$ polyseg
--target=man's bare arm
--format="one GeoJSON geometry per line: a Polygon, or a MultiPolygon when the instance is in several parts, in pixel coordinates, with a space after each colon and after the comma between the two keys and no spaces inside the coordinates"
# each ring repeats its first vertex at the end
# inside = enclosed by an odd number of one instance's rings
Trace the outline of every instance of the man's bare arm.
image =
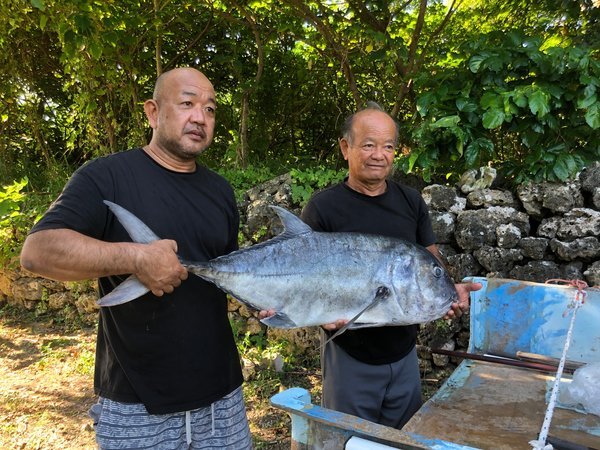
{"type": "Polygon", "coordinates": [[[149,244],[123,243],[111,243],[98,240],[68,229],[53,229],[35,232],[27,237],[21,253],[21,264],[25,269],[45,277],[62,281],[75,281],[111,275],[135,274],[141,282],[151,289],[156,296],[172,292],[187,276],[187,271],[180,263],[176,254],[177,246],[173,240],[160,240],[149,244]]]}

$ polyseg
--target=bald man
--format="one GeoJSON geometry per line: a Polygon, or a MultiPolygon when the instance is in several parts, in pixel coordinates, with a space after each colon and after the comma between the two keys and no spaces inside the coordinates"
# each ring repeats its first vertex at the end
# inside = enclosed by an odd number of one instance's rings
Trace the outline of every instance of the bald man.
{"type": "Polygon", "coordinates": [[[144,110],[153,132],[149,145],[92,160],[75,172],[58,198],[30,232],[23,246],[20,260],[23,267],[44,277],[62,281],[73,281],[97,278],[101,297],[109,292],[132,273],[151,290],[148,294],[123,305],[100,308],[94,382],[99,401],[89,410],[95,425],[97,443],[101,449],[159,448],[164,449],[246,449],[252,447],[241,388],[242,378],[239,357],[228,319],[225,294],[213,285],[188,274],[178,259],[206,261],[236,250],[239,219],[233,190],[225,179],[196,162],[196,157],[210,146],[214,135],[216,102],[214,87],[205,75],[193,68],[178,68],[162,74],[156,82],[153,98],[145,102],[144,110]],[[109,200],[131,211],[163,239],[149,244],[135,244],[102,201],[109,200]]]}

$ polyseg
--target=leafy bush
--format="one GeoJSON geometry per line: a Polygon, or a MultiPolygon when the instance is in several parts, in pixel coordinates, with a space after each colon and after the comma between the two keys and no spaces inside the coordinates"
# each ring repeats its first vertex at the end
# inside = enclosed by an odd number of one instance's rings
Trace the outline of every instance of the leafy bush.
{"type": "Polygon", "coordinates": [[[237,168],[215,168],[214,170],[216,171],[228,180],[236,193],[236,196],[239,201],[242,197],[244,192],[253,187],[275,177],[275,175],[269,167],[264,166],[260,167],[256,166],[249,166],[245,169],[237,168]]]}
{"type": "Polygon", "coordinates": [[[29,222],[29,216],[21,211],[26,198],[25,194],[22,192],[29,181],[25,178],[10,185],[4,186],[0,190],[0,263],[4,265],[14,265],[14,257],[19,254],[22,240],[27,231],[27,227],[29,222]]]}
{"type": "Polygon", "coordinates": [[[18,256],[27,233],[48,207],[50,203],[56,196],[57,192],[42,192],[38,193],[26,192],[31,186],[27,177],[0,188],[0,263],[6,267],[15,267],[18,263],[18,256]]]}
{"type": "Polygon", "coordinates": [[[301,170],[293,168],[290,172],[292,180],[292,200],[302,206],[306,204],[315,191],[329,186],[335,183],[341,182],[344,178],[346,174],[346,170],[339,170],[329,169],[322,166],[316,167],[318,168],[301,170]]]}
{"type": "Polygon", "coordinates": [[[0,192],[0,227],[7,227],[11,221],[10,219],[16,217],[19,213],[20,207],[25,198],[25,194],[22,191],[29,181],[25,178],[19,181],[15,181],[12,185],[4,186],[0,192]]]}
{"type": "Polygon", "coordinates": [[[497,168],[516,183],[530,180],[564,181],[578,172],[587,164],[600,158],[600,66],[597,51],[580,47],[558,47],[518,31],[490,33],[465,46],[463,65],[433,76],[423,75],[421,91],[416,103],[419,115],[410,139],[415,143],[399,163],[405,171],[421,171],[427,181],[434,174],[446,174],[456,177],[464,170],[490,164],[497,168]]]}

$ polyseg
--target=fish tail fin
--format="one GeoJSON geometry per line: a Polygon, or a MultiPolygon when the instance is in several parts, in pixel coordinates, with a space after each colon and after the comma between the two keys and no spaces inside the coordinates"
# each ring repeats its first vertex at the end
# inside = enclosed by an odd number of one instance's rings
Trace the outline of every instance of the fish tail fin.
{"type": "Polygon", "coordinates": [[[146,244],[160,239],[146,224],[128,210],[114,203],[107,200],[102,201],[108,206],[110,210],[125,229],[133,241],[137,243],[144,243],[146,244]]]}
{"type": "Polygon", "coordinates": [[[130,275],[127,279],[108,294],[100,298],[97,302],[98,305],[102,307],[116,306],[133,300],[150,291],[151,290],[144,285],[133,275],[130,275]]]}
{"type": "Polygon", "coordinates": [[[354,324],[359,317],[367,311],[375,306],[384,299],[388,297],[390,292],[388,288],[384,286],[380,286],[377,290],[374,300],[370,303],[362,310],[351,319],[324,342],[323,347],[336,337],[342,334],[354,324]]]}

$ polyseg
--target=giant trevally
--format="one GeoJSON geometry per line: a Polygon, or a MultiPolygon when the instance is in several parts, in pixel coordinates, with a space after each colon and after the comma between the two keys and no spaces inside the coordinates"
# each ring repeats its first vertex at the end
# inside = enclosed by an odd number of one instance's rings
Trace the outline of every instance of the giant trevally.
{"type": "MultiPolygon", "coordinates": [[[[452,280],[440,262],[423,247],[400,239],[359,233],[315,232],[298,217],[281,207],[272,206],[283,223],[284,231],[272,239],[205,262],[182,262],[188,271],[216,285],[239,301],[256,310],[275,310],[276,314],[261,321],[270,327],[290,328],[320,325],[334,322],[340,319],[350,320],[352,328],[425,323],[444,316],[458,297],[452,280]]],[[[104,201],[135,242],[146,243],[159,239],[142,221],[125,209],[109,201],[104,201]]],[[[150,291],[135,276],[131,276],[97,303],[101,306],[109,307],[130,301],[150,291]]]]}

